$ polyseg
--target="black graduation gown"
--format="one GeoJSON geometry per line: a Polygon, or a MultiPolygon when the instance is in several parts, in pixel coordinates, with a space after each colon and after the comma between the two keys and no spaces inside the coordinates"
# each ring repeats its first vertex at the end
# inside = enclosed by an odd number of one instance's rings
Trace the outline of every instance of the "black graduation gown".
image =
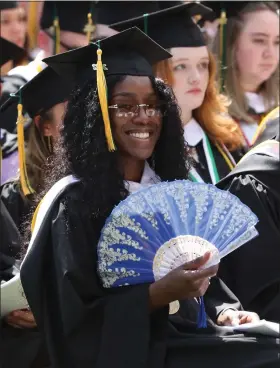
{"type": "MultiPolygon", "coordinates": [[[[198,157],[198,162],[196,162],[194,166],[196,170],[202,179],[207,183],[212,183],[210,174],[208,169],[206,157],[204,152],[203,144],[201,140],[195,147],[198,157]]],[[[216,146],[211,141],[210,143],[212,150],[217,169],[220,179],[224,178],[231,171],[229,167],[221,154],[216,146]]],[[[238,150],[232,153],[231,153],[233,157],[237,162],[241,159],[243,154],[242,150],[238,150]]]]}
{"type": "Polygon", "coordinates": [[[0,283],[3,281],[7,281],[14,276],[15,268],[15,258],[19,255],[20,251],[20,238],[18,230],[6,208],[3,202],[0,200],[0,254],[0,283]]]}
{"type": "Polygon", "coordinates": [[[198,337],[196,326],[197,312],[198,305],[194,300],[181,302],[181,307],[177,315],[168,317],[168,307],[149,314],[149,285],[145,284],[108,290],[103,289],[96,271],[97,265],[96,247],[101,230],[104,224],[105,218],[92,219],[85,204],[81,200],[81,184],[71,184],[59,194],[49,209],[30,251],[21,269],[21,278],[26,295],[39,327],[44,333],[47,341],[53,368],[103,368],[107,367],[124,368],[164,368],[193,367],[196,362],[198,367],[242,368],[249,367],[277,367],[279,347],[275,339],[262,338],[258,341],[254,337],[248,338],[235,335],[229,338],[216,336],[216,329],[211,320],[215,320],[222,308],[230,306],[239,307],[238,300],[221,285],[218,279],[214,279],[206,299],[206,307],[209,317],[209,328],[198,333],[205,335],[198,337]],[[220,299],[225,300],[225,304],[221,305],[220,299]],[[233,358],[237,361],[237,365],[233,363],[233,358]],[[243,350],[239,356],[238,349],[243,350]]]}
{"type": "Polygon", "coordinates": [[[255,146],[265,141],[270,139],[274,139],[279,133],[280,129],[280,124],[279,126],[280,121],[280,117],[278,115],[278,117],[272,120],[269,120],[266,124],[266,126],[264,130],[258,137],[254,145],[255,146]]]}
{"type": "MultiPolygon", "coordinates": [[[[20,87],[24,85],[27,82],[26,79],[19,75],[11,75],[9,76],[7,75],[3,77],[2,91],[0,99],[0,106],[4,105],[10,97],[10,94],[18,91],[20,87]]],[[[17,105],[13,103],[13,105],[3,111],[0,112],[0,128],[6,129],[9,133],[16,133],[17,109],[17,105]]]]}
{"type": "Polygon", "coordinates": [[[23,226],[24,223],[29,217],[32,205],[32,203],[28,197],[23,197],[23,196],[20,190],[20,185],[18,180],[12,180],[14,181],[9,181],[3,184],[0,189],[0,195],[1,199],[5,205],[13,220],[22,235],[24,231],[23,226]]]}
{"type": "MultiPolygon", "coordinates": [[[[15,182],[9,182],[2,188],[1,213],[1,279],[7,281],[19,272],[19,264],[15,265],[16,259],[21,259],[21,246],[19,230],[20,226],[30,211],[30,202],[23,199],[19,191],[19,185],[15,182]],[[7,204],[9,211],[6,208],[3,202],[7,204]]],[[[8,325],[3,318],[1,321],[1,368],[44,368],[49,366],[49,360],[46,349],[44,340],[42,335],[37,328],[31,329],[19,329],[8,325]]]]}
{"type": "Polygon", "coordinates": [[[264,319],[280,322],[280,161],[275,158],[259,154],[254,154],[247,158],[226,178],[217,185],[223,189],[227,189],[232,193],[239,197],[242,202],[249,206],[259,219],[257,226],[259,236],[249,242],[226,257],[221,263],[219,271],[220,276],[231,290],[237,295],[246,310],[252,310],[256,312],[264,319]]]}

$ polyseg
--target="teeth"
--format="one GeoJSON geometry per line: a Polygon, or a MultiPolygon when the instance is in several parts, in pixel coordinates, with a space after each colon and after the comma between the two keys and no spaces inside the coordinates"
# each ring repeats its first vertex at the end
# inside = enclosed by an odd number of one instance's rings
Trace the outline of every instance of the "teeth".
{"type": "Polygon", "coordinates": [[[146,139],[149,138],[150,134],[149,132],[144,132],[146,133],[130,133],[130,136],[132,136],[136,138],[142,139],[146,139]]]}

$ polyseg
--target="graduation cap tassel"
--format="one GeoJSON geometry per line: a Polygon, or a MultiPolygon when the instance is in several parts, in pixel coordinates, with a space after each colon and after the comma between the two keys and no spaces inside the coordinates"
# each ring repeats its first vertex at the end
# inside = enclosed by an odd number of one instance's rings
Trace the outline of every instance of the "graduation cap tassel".
{"type": "Polygon", "coordinates": [[[226,50],[225,46],[226,38],[226,25],[227,21],[226,14],[225,10],[222,10],[220,20],[220,43],[219,47],[220,51],[220,92],[224,91],[225,78],[226,58],[226,50]]]}
{"type": "Polygon", "coordinates": [[[88,43],[90,43],[92,36],[93,31],[94,33],[94,28],[92,18],[92,14],[90,13],[88,13],[88,22],[86,28],[87,37],[88,43]]]}
{"type": "Polygon", "coordinates": [[[55,7],[55,13],[53,22],[54,36],[54,55],[60,53],[60,33],[59,18],[56,13],[56,5],[54,5],[55,7]]]}
{"type": "Polygon", "coordinates": [[[25,158],[25,152],[24,131],[24,121],[23,112],[22,114],[23,106],[21,101],[21,97],[20,95],[20,100],[18,105],[17,106],[18,114],[17,121],[17,125],[18,147],[19,160],[20,176],[20,181],[22,190],[24,195],[26,196],[31,194],[35,192],[32,188],[29,182],[27,172],[25,158]]]}
{"type": "Polygon", "coordinates": [[[97,87],[98,95],[102,113],[103,121],[104,121],[105,133],[106,138],[109,151],[114,151],[116,150],[112,134],[110,122],[108,109],[107,92],[107,88],[106,81],[104,73],[104,67],[107,67],[106,66],[102,64],[102,50],[98,48],[97,53],[97,58],[98,56],[96,68],[97,82],[97,87]]]}

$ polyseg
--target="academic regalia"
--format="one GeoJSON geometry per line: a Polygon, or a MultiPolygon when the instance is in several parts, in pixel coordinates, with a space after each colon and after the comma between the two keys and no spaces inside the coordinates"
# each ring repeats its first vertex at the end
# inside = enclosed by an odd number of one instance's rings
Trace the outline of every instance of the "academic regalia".
{"type": "MultiPolygon", "coordinates": [[[[228,177],[221,181],[218,185],[221,189],[227,189],[239,198],[243,203],[248,205],[257,216],[259,218],[259,222],[256,227],[259,233],[259,236],[223,259],[220,266],[220,276],[231,290],[237,295],[246,310],[252,310],[258,313],[260,317],[269,320],[280,321],[280,229],[280,175],[279,146],[275,148],[276,156],[272,157],[262,151],[250,154],[250,150],[240,163],[228,177]]],[[[261,145],[255,148],[258,150],[261,145]]]]}
{"type": "Polygon", "coordinates": [[[14,276],[14,272],[15,258],[19,256],[20,250],[20,240],[18,231],[16,226],[1,199],[0,202],[0,241],[1,245],[0,254],[0,284],[3,281],[7,281],[14,276]]]}
{"type": "MultiPolygon", "coordinates": [[[[210,183],[214,184],[227,175],[231,170],[217,146],[208,138],[201,127],[196,120],[193,119],[184,126],[184,138],[190,147],[193,158],[195,162],[191,171],[190,178],[195,181],[210,183]],[[205,136],[210,146],[212,153],[207,149],[207,145],[204,144],[205,136]]],[[[232,157],[232,161],[238,162],[242,155],[242,151],[236,151],[232,154],[227,151],[227,155],[232,157]]]]}
{"type": "Polygon", "coordinates": [[[256,146],[261,143],[265,141],[270,139],[274,139],[279,133],[280,129],[280,126],[279,107],[270,112],[262,121],[258,128],[258,129],[254,138],[254,143],[253,141],[254,146],[256,146]]]}
{"type": "Polygon", "coordinates": [[[18,161],[17,142],[17,138],[16,134],[9,133],[9,132],[1,128],[0,134],[1,134],[0,138],[0,142],[2,151],[2,161],[1,180],[1,184],[16,176],[18,169],[18,161]]]}
{"type": "MultiPolygon", "coordinates": [[[[17,59],[24,55],[24,49],[20,48],[15,44],[1,37],[0,40],[0,47],[1,51],[0,62],[0,67],[9,61],[17,59]]],[[[19,76],[13,76],[11,77],[5,76],[1,78],[1,84],[4,83],[1,87],[0,106],[8,99],[10,94],[18,90],[18,89],[27,81],[19,76]]],[[[10,114],[5,116],[1,115],[0,122],[0,128],[6,129],[6,130],[11,133],[15,130],[16,116],[16,110],[10,112],[10,114]]],[[[9,3],[12,5],[13,2],[2,2],[0,4],[1,9],[9,9],[9,3]]]]}
{"type": "MultiPolygon", "coordinates": [[[[246,92],[245,95],[249,108],[248,113],[255,121],[251,123],[236,120],[239,124],[242,133],[245,141],[248,147],[252,146],[256,132],[261,121],[268,112],[264,102],[263,96],[259,94],[250,92],[246,92]]],[[[273,105],[270,107],[273,108],[273,105]]]]}
{"type": "Polygon", "coordinates": [[[208,316],[208,329],[197,330],[197,314],[200,306],[193,300],[181,302],[181,307],[176,315],[168,316],[168,307],[149,314],[149,296],[147,284],[120,288],[113,290],[102,288],[97,272],[97,254],[96,249],[99,237],[105,218],[93,219],[85,203],[81,201],[81,184],[75,183],[60,192],[53,203],[49,208],[21,270],[21,278],[26,295],[40,329],[44,332],[50,351],[53,368],[75,368],[81,365],[85,368],[100,368],[113,366],[117,368],[173,368],[188,365],[208,368],[209,366],[234,368],[257,367],[276,367],[279,362],[277,356],[280,347],[274,339],[264,338],[244,337],[242,334],[222,337],[223,331],[213,324],[220,312],[229,307],[239,309],[240,305],[234,296],[219,280],[214,278],[205,297],[206,309],[208,316]]]}
{"type": "MultiPolygon", "coordinates": [[[[49,364],[47,357],[44,356],[43,347],[43,341],[41,336],[37,329],[16,329],[6,323],[4,319],[1,320],[1,368],[46,368],[49,364]]],[[[16,259],[20,258],[20,251],[21,247],[20,236],[16,225],[13,221],[2,200],[0,203],[0,242],[1,246],[0,253],[0,283],[8,281],[17,274],[19,273],[19,266],[16,259]]]]}
{"type": "MultiPolygon", "coordinates": [[[[5,108],[8,110],[12,107],[17,105],[18,99],[14,97],[20,98],[24,109],[31,118],[43,113],[55,105],[66,100],[68,97],[72,88],[72,84],[62,79],[50,68],[46,68],[30,81],[26,84],[12,97],[6,103],[5,108]]],[[[25,329],[19,330],[4,324],[3,331],[3,361],[6,368],[38,368],[46,368],[49,364],[49,360],[43,336],[37,329],[25,329]],[[11,351],[17,351],[17,354],[11,357],[11,351]]],[[[22,176],[20,181],[19,179],[5,183],[1,189],[1,197],[22,236],[26,230],[27,221],[31,219],[31,214],[34,192],[23,193],[22,180],[22,176]]],[[[25,179],[25,184],[28,180],[28,175],[25,179]]],[[[26,188],[30,188],[29,184],[26,188]]]]}
{"type": "Polygon", "coordinates": [[[15,224],[17,228],[23,236],[24,230],[23,226],[30,215],[32,205],[32,201],[30,196],[24,196],[21,190],[19,181],[15,179],[16,180],[9,181],[3,184],[0,189],[0,195],[1,199],[5,205],[15,224]]]}
{"type": "MultiPolygon", "coordinates": [[[[181,307],[176,315],[168,317],[168,307],[149,313],[149,284],[111,289],[103,288],[97,272],[97,246],[101,231],[106,219],[102,216],[95,217],[85,201],[80,200],[83,190],[83,182],[79,182],[74,176],[69,176],[56,183],[44,198],[37,213],[35,224],[28,251],[21,268],[21,280],[30,307],[34,314],[39,327],[44,333],[48,345],[53,368],[75,368],[79,366],[101,368],[113,366],[117,368],[173,368],[197,363],[197,367],[219,366],[233,368],[237,360],[239,368],[264,366],[268,368],[276,366],[279,345],[275,339],[261,338],[257,341],[254,337],[246,338],[241,335],[227,338],[216,337],[216,329],[214,322],[220,312],[227,308],[240,308],[240,304],[234,296],[218,279],[214,278],[205,300],[206,308],[209,317],[207,329],[197,331],[196,324],[198,305],[195,300],[181,302],[181,307]],[[218,346],[219,356],[215,355],[213,346],[218,346]],[[239,347],[243,352],[237,354],[239,347]],[[212,340],[211,333],[215,335],[212,340]]],[[[102,64],[106,66],[103,75],[152,75],[152,65],[155,58],[163,60],[171,56],[137,29],[133,28],[99,42],[102,53],[102,64]],[[112,45],[123,52],[113,54],[112,45]]],[[[67,78],[68,72],[78,80],[81,73],[84,79],[87,72],[93,77],[92,70],[85,65],[81,66],[80,60],[86,60],[90,66],[95,60],[94,53],[98,47],[92,44],[83,48],[49,58],[45,61],[67,78]]],[[[150,179],[147,183],[142,177],[141,184],[149,184],[155,179],[146,166],[144,171],[150,179]]]]}
{"type": "MultiPolygon", "coordinates": [[[[197,15],[205,17],[212,13],[210,9],[198,3],[191,2],[186,4],[177,5],[167,9],[148,14],[111,25],[111,27],[119,31],[133,26],[137,26],[144,31],[157,42],[164,47],[170,49],[174,47],[196,47],[207,46],[204,37],[198,25],[190,18],[197,15]]],[[[242,156],[243,152],[239,151],[232,154],[222,145],[217,145],[212,142],[195,119],[191,119],[184,127],[184,134],[185,140],[193,149],[195,163],[190,176],[191,180],[216,184],[222,178],[228,174],[235,165],[235,158],[237,162],[242,156]]]]}

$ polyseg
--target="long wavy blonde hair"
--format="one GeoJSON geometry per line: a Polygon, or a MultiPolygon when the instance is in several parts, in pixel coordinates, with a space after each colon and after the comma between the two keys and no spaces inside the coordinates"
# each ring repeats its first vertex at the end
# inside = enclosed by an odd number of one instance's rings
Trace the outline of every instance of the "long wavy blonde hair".
{"type": "Polygon", "coordinates": [[[42,176],[44,168],[48,158],[52,155],[53,151],[53,141],[52,137],[45,137],[43,133],[43,124],[46,122],[51,122],[52,120],[51,112],[47,112],[40,116],[36,116],[33,120],[31,124],[28,136],[26,151],[26,167],[29,180],[32,188],[37,192],[39,191],[42,183],[42,176]]]}
{"type": "MultiPolygon", "coordinates": [[[[193,111],[193,116],[199,123],[211,140],[216,143],[223,144],[231,151],[235,150],[243,146],[243,139],[238,125],[228,114],[227,102],[226,98],[218,93],[216,79],[216,75],[217,71],[215,58],[211,52],[209,52],[209,80],[204,99],[202,105],[193,111]]],[[[163,79],[168,84],[172,86],[174,85],[174,80],[172,66],[172,62],[168,59],[157,64],[154,68],[155,75],[163,79]]]]}
{"type": "MultiPolygon", "coordinates": [[[[236,44],[244,25],[244,21],[243,14],[252,13],[262,10],[272,10],[275,14],[280,7],[274,2],[249,2],[242,10],[239,16],[231,17],[227,20],[226,31],[226,57],[227,63],[225,71],[225,90],[231,101],[229,108],[230,115],[239,120],[245,121],[249,123],[254,123],[255,121],[248,113],[249,107],[243,91],[239,83],[238,70],[236,59],[236,44]]],[[[260,87],[259,90],[263,97],[267,111],[274,109],[279,103],[279,66],[268,80],[264,81],[260,87]]],[[[216,56],[220,54],[219,48],[220,32],[219,30],[213,43],[213,51],[216,56]]]]}

